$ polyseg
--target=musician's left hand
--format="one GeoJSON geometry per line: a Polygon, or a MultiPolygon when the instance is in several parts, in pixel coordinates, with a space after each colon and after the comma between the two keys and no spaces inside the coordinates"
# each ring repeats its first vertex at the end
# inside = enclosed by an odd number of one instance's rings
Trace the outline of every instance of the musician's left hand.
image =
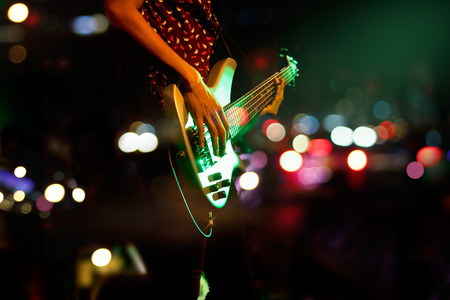
{"type": "Polygon", "coordinates": [[[263,109],[260,115],[271,114],[276,115],[278,112],[280,105],[284,98],[284,94],[285,80],[283,77],[280,81],[280,79],[276,78],[275,80],[275,84],[276,92],[274,99],[271,104],[270,104],[263,109]]]}

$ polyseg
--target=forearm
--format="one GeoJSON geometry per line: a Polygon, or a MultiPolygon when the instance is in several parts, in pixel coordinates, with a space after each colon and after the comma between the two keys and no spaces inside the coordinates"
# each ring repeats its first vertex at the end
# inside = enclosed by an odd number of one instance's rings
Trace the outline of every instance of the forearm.
{"type": "Polygon", "coordinates": [[[166,44],[165,42],[145,20],[138,10],[138,8],[143,1],[105,0],[105,13],[113,26],[123,31],[132,37],[148,51],[152,55],[164,63],[172,68],[190,85],[196,84],[201,79],[197,71],[191,66],[166,44]]]}

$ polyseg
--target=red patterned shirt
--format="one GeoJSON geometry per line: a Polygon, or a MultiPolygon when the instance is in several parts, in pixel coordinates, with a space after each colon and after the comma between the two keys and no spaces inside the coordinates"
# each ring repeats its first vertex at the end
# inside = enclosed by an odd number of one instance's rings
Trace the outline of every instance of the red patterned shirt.
{"type": "MultiPolygon", "coordinates": [[[[211,8],[211,0],[145,0],[139,10],[147,22],[178,55],[199,71],[205,81],[210,71],[210,58],[213,53],[214,45],[220,32],[218,21],[211,8]]],[[[172,83],[177,83],[179,79],[178,74],[173,70],[158,60],[133,41],[127,40],[123,44],[123,59],[122,70],[123,82],[137,97],[142,99],[151,94],[159,97],[158,107],[163,109],[162,94],[162,87],[172,83]]]]}
{"type": "MultiPolygon", "coordinates": [[[[217,20],[211,9],[211,0],[145,0],[141,8],[141,12],[145,19],[174,51],[191,65],[197,69],[204,79],[207,78],[210,68],[209,61],[213,51],[213,47],[218,35],[219,29],[217,20]]],[[[152,69],[149,75],[150,80],[149,83],[153,85],[161,83],[155,75],[159,71],[152,69]]],[[[169,82],[163,82],[164,85],[169,82]]]]}

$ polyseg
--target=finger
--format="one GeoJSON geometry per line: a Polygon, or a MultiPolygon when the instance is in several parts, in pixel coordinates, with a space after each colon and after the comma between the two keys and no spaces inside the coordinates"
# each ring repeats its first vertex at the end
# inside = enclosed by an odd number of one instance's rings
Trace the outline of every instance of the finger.
{"type": "Polygon", "coordinates": [[[220,113],[218,117],[221,122],[215,126],[218,128],[219,150],[219,155],[221,156],[225,154],[226,142],[228,135],[228,125],[226,121],[224,122],[220,116],[220,113]]]}
{"type": "Polygon", "coordinates": [[[224,127],[225,131],[225,138],[228,139],[229,135],[229,124],[227,119],[222,109],[219,112],[219,116],[222,123],[224,127]]]}
{"type": "Polygon", "coordinates": [[[218,140],[217,142],[218,136],[218,131],[216,127],[215,123],[211,118],[209,115],[206,119],[206,125],[208,128],[209,133],[211,138],[211,141],[213,146],[213,150],[215,155],[218,155],[218,140]]]}
{"type": "Polygon", "coordinates": [[[225,152],[226,141],[227,135],[227,131],[225,126],[226,122],[225,123],[224,124],[219,112],[214,115],[213,119],[215,123],[215,126],[217,130],[217,137],[219,142],[218,155],[223,155],[225,152]]]}
{"type": "Polygon", "coordinates": [[[203,119],[202,121],[201,119],[196,121],[197,126],[198,136],[200,148],[204,148],[205,141],[204,132],[205,132],[204,128],[203,119]]]}

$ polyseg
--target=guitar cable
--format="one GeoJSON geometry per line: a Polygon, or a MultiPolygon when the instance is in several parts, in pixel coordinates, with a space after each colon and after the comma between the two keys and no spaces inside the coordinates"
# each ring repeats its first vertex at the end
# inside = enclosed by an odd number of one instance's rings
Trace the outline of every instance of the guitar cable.
{"type": "Polygon", "coordinates": [[[183,199],[188,212],[193,222],[198,230],[203,236],[207,238],[211,237],[212,233],[213,216],[212,212],[209,212],[210,222],[211,226],[209,232],[210,233],[204,233],[202,229],[199,226],[194,217],[188,204],[179,182],[172,160],[170,153],[170,147],[168,147],[168,153],[170,165],[176,181],[178,187],[181,195],[183,199]]]}

